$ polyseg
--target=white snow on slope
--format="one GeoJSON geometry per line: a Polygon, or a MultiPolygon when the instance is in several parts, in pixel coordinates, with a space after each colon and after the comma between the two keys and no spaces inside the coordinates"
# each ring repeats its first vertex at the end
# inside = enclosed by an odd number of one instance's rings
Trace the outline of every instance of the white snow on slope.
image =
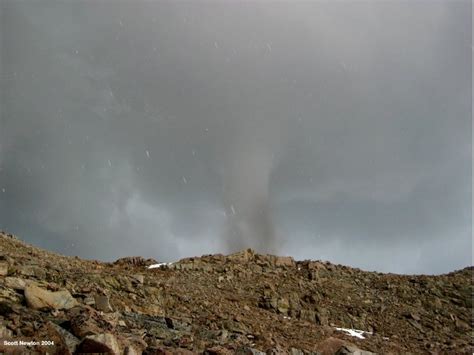
{"type": "Polygon", "coordinates": [[[149,269],[160,268],[166,266],[172,265],[174,263],[159,263],[157,264],[153,264],[148,266],[147,268],[149,269]]]}
{"type": "Polygon", "coordinates": [[[356,337],[360,339],[365,339],[364,334],[369,334],[371,335],[373,333],[365,331],[353,329],[343,328],[337,328],[336,326],[336,330],[341,331],[348,333],[348,335],[356,337]]]}

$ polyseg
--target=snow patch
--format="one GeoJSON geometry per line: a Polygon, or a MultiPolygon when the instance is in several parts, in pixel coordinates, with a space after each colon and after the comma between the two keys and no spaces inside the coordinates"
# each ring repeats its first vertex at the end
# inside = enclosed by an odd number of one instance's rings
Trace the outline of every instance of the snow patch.
{"type": "Polygon", "coordinates": [[[159,263],[157,264],[153,264],[148,266],[147,268],[150,269],[161,268],[163,267],[172,265],[174,263],[159,263]]]}
{"type": "Polygon", "coordinates": [[[368,332],[366,331],[353,329],[345,328],[340,328],[336,327],[336,330],[346,332],[348,335],[356,337],[360,339],[365,339],[364,334],[367,334],[372,335],[372,332],[368,332]]]}

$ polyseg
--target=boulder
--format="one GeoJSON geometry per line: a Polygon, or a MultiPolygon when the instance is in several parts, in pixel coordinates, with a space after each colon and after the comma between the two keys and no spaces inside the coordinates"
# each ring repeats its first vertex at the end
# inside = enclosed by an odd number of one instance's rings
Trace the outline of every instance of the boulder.
{"type": "Polygon", "coordinates": [[[104,332],[101,329],[101,325],[104,324],[104,320],[98,312],[92,308],[88,306],[84,306],[82,307],[76,307],[67,312],[67,316],[70,320],[70,324],[71,332],[77,337],[81,339],[89,335],[94,335],[99,334],[104,332]]]}
{"type": "Polygon", "coordinates": [[[24,279],[16,277],[5,277],[4,281],[4,285],[8,288],[10,288],[16,290],[24,290],[29,282],[29,280],[24,279]]]}
{"type": "Polygon", "coordinates": [[[84,340],[79,344],[77,351],[79,353],[104,353],[113,355],[117,355],[121,354],[120,348],[117,340],[114,335],[108,333],[99,334],[86,336],[84,340]]]}
{"type": "Polygon", "coordinates": [[[236,355],[266,355],[266,353],[253,348],[247,347],[240,347],[242,348],[238,348],[235,352],[236,355]]]}
{"type": "Polygon", "coordinates": [[[66,330],[60,326],[52,322],[47,322],[45,328],[47,339],[54,342],[56,351],[58,351],[62,354],[74,354],[75,351],[80,342],[80,340],[66,330]]]}
{"type": "Polygon", "coordinates": [[[278,257],[278,255],[275,259],[275,266],[280,267],[294,267],[297,265],[292,257],[278,257]]]}
{"type": "Polygon", "coordinates": [[[377,354],[369,351],[362,350],[356,347],[357,346],[348,345],[344,345],[334,354],[337,355],[375,355],[377,354]]]}
{"type": "Polygon", "coordinates": [[[32,284],[25,287],[24,292],[27,304],[30,308],[37,309],[69,309],[75,307],[78,303],[67,290],[52,292],[41,288],[32,284]]]}
{"type": "Polygon", "coordinates": [[[5,261],[0,261],[0,276],[4,276],[8,275],[8,271],[9,267],[8,263],[5,261]]]}
{"type": "Polygon", "coordinates": [[[144,275],[140,274],[136,274],[131,276],[132,278],[132,282],[140,284],[143,284],[144,282],[144,275]]]}
{"type": "Polygon", "coordinates": [[[95,306],[97,310],[105,312],[113,312],[113,310],[110,304],[108,296],[104,295],[95,295],[94,298],[95,302],[95,306]]]}
{"type": "Polygon", "coordinates": [[[347,345],[351,345],[345,341],[337,338],[331,337],[330,337],[322,341],[317,345],[316,350],[323,355],[333,355],[340,349],[344,346],[347,345]]]}
{"type": "Polygon", "coordinates": [[[12,335],[12,331],[5,327],[7,326],[4,325],[0,325],[0,338],[3,339],[7,338],[11,338],[13,334],[12,335]]]}

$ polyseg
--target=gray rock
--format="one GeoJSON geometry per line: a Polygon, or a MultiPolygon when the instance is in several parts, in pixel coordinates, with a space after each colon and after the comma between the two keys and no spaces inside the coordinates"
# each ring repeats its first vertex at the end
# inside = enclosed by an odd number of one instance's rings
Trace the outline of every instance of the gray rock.
{"type": "Polygon", "coordinates": [[[85,297],[83,301],[84,304],[89,305],[95,305],[95,299],[92,297],[85,297]]]}
{"type": "Polygon", "coordinates": [[[13,277],[5,277],[4,281],[4,285],[8,288],[10,288],[16,290],[24,290],[29,282],[29,280],[21,279],[23,278],[13,277]]]}
{"type": "Polygon", "coordinates": [[[253,348],[247,347],[242,347],[238,349],[235,352],[236,355],[266,355],[266,353],[253,348]]]}
{"type": "Polygon", "coordinates": [[[105,312],[113,312],[113,310],[109,302],[109,300],[108,296],[104,295],[95,295],[94,298],[95,302],[95,306],[97,310],[105,312]]]}
{"type": "Polygon", "coordinates": [[[132,281],[139,284],[143,284],[144,282],[144,275],[140,274],[134,274],[136,275],[132,275],[132,281]]]}
{"type": "Polygon", "coordinates": [[[35,277],[39,279],[43,279],[46,277],[46,273],[44,269],[38,266],[34,265],[23,265],[18,268],[18,270],[19,274],[25,276],[31,277],[35,277]]]}
{"type": "Polygon", "coordinates": [[[2,339],[7,338],[11,338],[12,336],[13,335],[11,330],[7,329],[5,325],[0,325],[0,338],[2,339]]]}
{"type": "Polygon", "coordinates": [[[348,345],[344,345],[337,351],[335,355],[375,355],[377,354],[369,351],[362,350],[354,346],[348,345]]]}

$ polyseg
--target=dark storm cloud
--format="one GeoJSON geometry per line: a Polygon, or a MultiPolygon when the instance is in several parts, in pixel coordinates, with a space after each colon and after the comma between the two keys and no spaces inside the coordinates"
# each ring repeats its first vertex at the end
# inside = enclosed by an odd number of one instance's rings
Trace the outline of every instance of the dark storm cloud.
{"type": "Polygon", "coordinates": [[[169,260],[196,254],[231,251],[246,247],[303,258],[324,259],[381,271],[438,273],[471,264],[472,247],[471,44],[471,6],[469,2],[322,2],[289,4],[262,2],[233,3],[135,2],[38,2],[1,0],[1,48],[0,225],[32,242],[68,254],[109,260],[126,255],[143,255],[169,260]]]}

